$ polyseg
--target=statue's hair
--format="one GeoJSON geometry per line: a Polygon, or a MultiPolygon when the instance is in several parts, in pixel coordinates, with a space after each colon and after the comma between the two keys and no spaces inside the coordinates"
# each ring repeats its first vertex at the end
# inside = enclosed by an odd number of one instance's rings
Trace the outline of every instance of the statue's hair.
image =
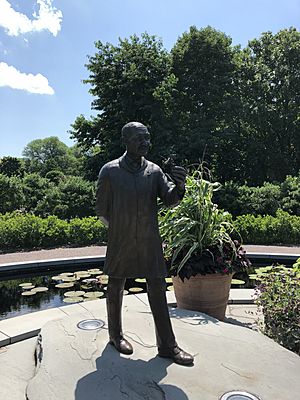
{"type": "Polygon", "coordinates": [[[143,128],[147,129],[146,126],[139,122],[130,122],[126,124],[123,127],[121,131],[122,139],[123,141],[129,139],[132,134],[133,134],[135,129],[138,128],[143,128]]]}

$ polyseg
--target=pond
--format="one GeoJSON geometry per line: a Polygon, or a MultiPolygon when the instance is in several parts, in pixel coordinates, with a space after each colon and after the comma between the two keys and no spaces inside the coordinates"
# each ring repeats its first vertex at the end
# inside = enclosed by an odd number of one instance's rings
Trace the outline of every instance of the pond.
{"type": "MultiPolygon", "coordinates": [[[[6,319],[37,311],[58,307],[65,306],[69,304],[105,298],[108,277],[102,273],[103,264],[93,265],[94,266],[69,267],[62,269],[49,270],[42,272],[20,273],[8,276],[1,276],[0,281],[0,320],[6,319]]],[[[124,295],[146,292],[146,283],[144,279],[128,279],[125,286],[124,295]]],[[[248,278],[247,274],[236,274],[232,284],[232,288],[253,288],[256,280],[248,278]]],[[[166,278],[167,284],[167,290],[173,290],[172,282],[172,278],[166,278]]]]}

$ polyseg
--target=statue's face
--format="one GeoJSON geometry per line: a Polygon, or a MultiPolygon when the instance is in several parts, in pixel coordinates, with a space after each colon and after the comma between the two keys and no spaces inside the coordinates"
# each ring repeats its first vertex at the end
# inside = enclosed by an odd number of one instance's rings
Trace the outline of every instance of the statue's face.
{"type": "Polygon", "coordinates": [[[136,127],[126,142],[127,152],[133,156],[145,156],[148,152],[150,145],[150,135],[146,127],[136,127]]]}

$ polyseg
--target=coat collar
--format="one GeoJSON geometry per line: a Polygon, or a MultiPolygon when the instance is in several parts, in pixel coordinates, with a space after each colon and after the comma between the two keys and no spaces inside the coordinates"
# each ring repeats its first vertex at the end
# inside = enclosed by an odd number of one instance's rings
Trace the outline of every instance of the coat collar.
{"type": "Polygon", "coordinates": [[[127,153],[125,152],[119,159],[119,165],[126,170],[131,173],[139,173],[144,170],[148,166],[148,162],[143,156],[141,165],[139,169],[135,169],[130,163],[129,159],[128,161],[128,156],[126,156],[127,153]]]}

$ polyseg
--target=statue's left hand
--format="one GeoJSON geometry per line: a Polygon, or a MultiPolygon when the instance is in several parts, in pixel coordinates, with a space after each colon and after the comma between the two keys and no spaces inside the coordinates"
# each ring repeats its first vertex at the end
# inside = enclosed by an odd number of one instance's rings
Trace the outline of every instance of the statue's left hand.
{"type": "Polygon", "coordinates": [[[177,187],[180,191],[184,191],[185,189],[185,184],[187,172],[186,171],[183,167],[177,166],[175,166],[172,168],[171,175],[177,187]]]}

